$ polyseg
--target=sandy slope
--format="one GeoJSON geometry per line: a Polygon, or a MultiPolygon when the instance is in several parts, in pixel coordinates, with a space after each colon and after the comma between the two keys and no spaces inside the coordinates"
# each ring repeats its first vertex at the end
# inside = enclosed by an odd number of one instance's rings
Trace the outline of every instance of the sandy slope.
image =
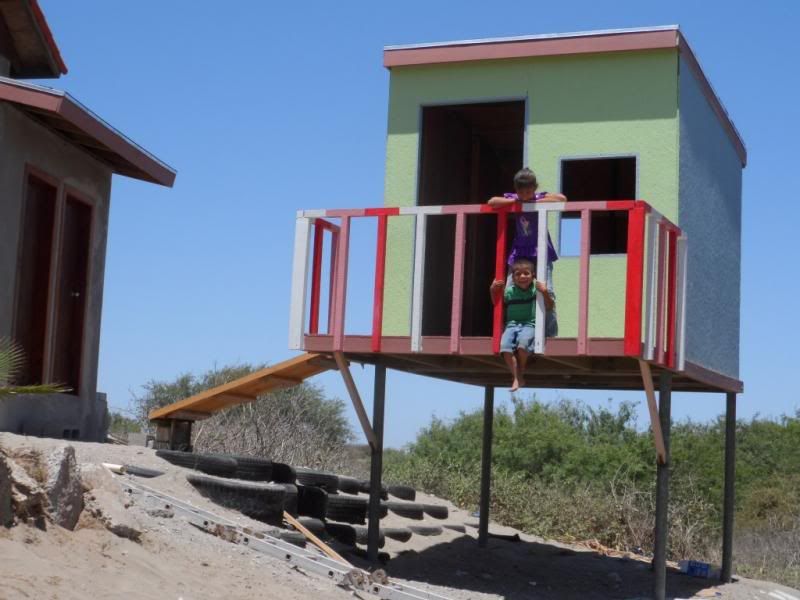
{"type": "MultiPolygon", "coordinates": [[[[138,501],[128,509],[144,528],[141,544],[117,537],[86,518],[81,529],[68,531],[52,525],[44,532],[23,524],[0,531],[0,598],[156,598],[189,599],[316,598],[324,599],[353,598],[353,594],[320,577],[293,569],[283,562],[201,532],[179,518],[152,517],[138,501]]],[[[520,543],[492,539],[487,550],[476,548],[474,518],[450,505],[451,514],[446,522],[466,524],[466,535],[448,530],[436,537],[413,536],[405,545],[388,539],[385,549],[392,557],[386,569],[391,577],[457,600],[493,598],[634,598],[650,596],[652,577],[647,564],[635,560],[606,557],[587,550],[522,534],[520,543]]],[[[148,485],[240,523],[263,529],[263,525],[214,505],[196,493],[185,480],[186,471],[157,458],[151,449],[73,442],[79,463],[128,463],[166,471],[164,476],[145,481],[148,485]]],[[[713,582],[670,573],[668,584],[669,597],[711,597],[735,600],[748,598],[788,600],[800,600],[800,592],[769,583],[746,580],[718,587],[713,582]]],[[[48,449],[67,442],[0,434],[0,446],[10,449],[25,447],[48,449]]],[[[416,523],[391,514],[381,523],[387,526],[403,526],[416,523]]],[[[418,502],[441,503],[445,501],[419,494],[418,502]]],[[[498,533],[516,533],[511,529],[493,525],[491,530],[498,533]]],[[[442,524],[431,518],[418,524],[442,524]]]]}

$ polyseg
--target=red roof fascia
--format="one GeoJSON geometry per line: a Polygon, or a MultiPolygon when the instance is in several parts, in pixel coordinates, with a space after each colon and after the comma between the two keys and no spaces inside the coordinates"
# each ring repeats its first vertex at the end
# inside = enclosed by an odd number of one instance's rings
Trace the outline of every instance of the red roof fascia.
{"type": "Polygon", "coordinates": [[[61,74],[67,74],[68,69],[62,57],[51,30],[46,20],[45,16],[38,3],[38,0],[29,0],[35,20],[46,42],[59,69],[61,74]]]}

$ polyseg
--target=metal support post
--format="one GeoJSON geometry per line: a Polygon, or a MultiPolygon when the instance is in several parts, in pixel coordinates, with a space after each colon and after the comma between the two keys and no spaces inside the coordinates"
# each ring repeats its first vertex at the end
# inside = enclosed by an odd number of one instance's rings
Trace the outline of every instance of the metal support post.
{"type": "Polygon", "coordinates": [[[732,557],[735,499],[735,456],[736,442],[735,438],[736,430],[736,393],[727,393],[726,400],[725,460],[723,523],[722,561],[721,570],[721,581],[728,584],[732,579],[732,557]]]}
{"type": "Polygon", "coordinates": [[[385,396],[386,367],[381,365],[376,365],[374,376],[374,392],[372,429],[374,433],[376,442],[371,449],[371,461],[370,492],[368,512],[368,558],[374,565],[378,564],[381,488],[385,396]]]}
{"type": "Polygon", "coordinates": [[[668,518],[670,452],[671,398],[672,375],[670,372],[663,371],[660,375],[659,386],[659,417],[665,449],[665,462],[657,461],[656,513],[655,524],[655,542],[653,563],[654,571],[654,599],[659,600],[664,600],[666,596],[666,558],[669,526],[668,518]]]}
{"type": "Polygon", "coordinates": [[[491,463],[494,408],[494,386],[486,386],[484,398],[484,415],[482,449],[481,480],[479,514],[478,545],[482,548],[486,547],[488,539],[488,530],[490,503],[491,471],[491,463]]]}

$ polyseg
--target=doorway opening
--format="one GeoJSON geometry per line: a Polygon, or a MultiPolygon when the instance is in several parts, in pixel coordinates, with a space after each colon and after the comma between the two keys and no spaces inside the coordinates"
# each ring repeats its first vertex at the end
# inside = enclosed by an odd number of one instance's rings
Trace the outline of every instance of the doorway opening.
{"type": "MultiPolygon", "coordinates": [[[[525,126],[525,101],[496,102],[422,107],[418,202],[419,206],[485,203],[491,196],[512,190],[513,175],[523,166],[525,126]]],[[[488,290],[494,274],[496,219],[488,216],[468,215],[466,223],[465,265],[461,336],[490,336],[492,331],[492,308],[488,290]]],[[[427,220],[422,335],[449,335],[453,284],[455,216],[429,216],[427,220]]]]}
{"type": "Polygon", "coordinates": [[[30,385],[44,382],[49,308],[49,294],[56,212],[57,188],[39,177],[29,174],[26,182],[19,250],[15,305],[16,310],[12,335],[24,352],[25,360],[15,382],[20,385],[30,385]]]}
{"type": "Polygon", "coordinates": [[[67,386],[72,390],[68,393],[80,395],[80,378],[82,365],[85,315],[87,298],[92,216],[92,206],[74,196],[67,194],[64,206],[57,287],[55,298],[56,313],[53,352],[53,371],[52,380],[67,386]]]}

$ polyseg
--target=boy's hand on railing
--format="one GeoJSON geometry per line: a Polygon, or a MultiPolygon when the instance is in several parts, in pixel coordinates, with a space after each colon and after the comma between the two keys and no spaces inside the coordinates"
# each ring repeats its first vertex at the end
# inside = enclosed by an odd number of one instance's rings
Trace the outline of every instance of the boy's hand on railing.
{"type": "Polygon", "coordinates": [[[492,283],[490,287],[490,295],[493,303],[497,303],[500,299],[505,288],[505,281],[497,279],[495,279],[492,283]]]}
{"type": "Polygon", "coordinates": [[[546,309],[552,309],[555,304],[547,288],[546,282],[538,280],[535,280],[534,284],[536,289],[538,293],[541,293],[545,301],[546,309]]]}
{"type": "Polygon", "coordinates": [[[558,193],[551,193],[549,192],[535,201],[540,202],[563,202],[567,201],[567,197],[562,194],[558,193]]]}

